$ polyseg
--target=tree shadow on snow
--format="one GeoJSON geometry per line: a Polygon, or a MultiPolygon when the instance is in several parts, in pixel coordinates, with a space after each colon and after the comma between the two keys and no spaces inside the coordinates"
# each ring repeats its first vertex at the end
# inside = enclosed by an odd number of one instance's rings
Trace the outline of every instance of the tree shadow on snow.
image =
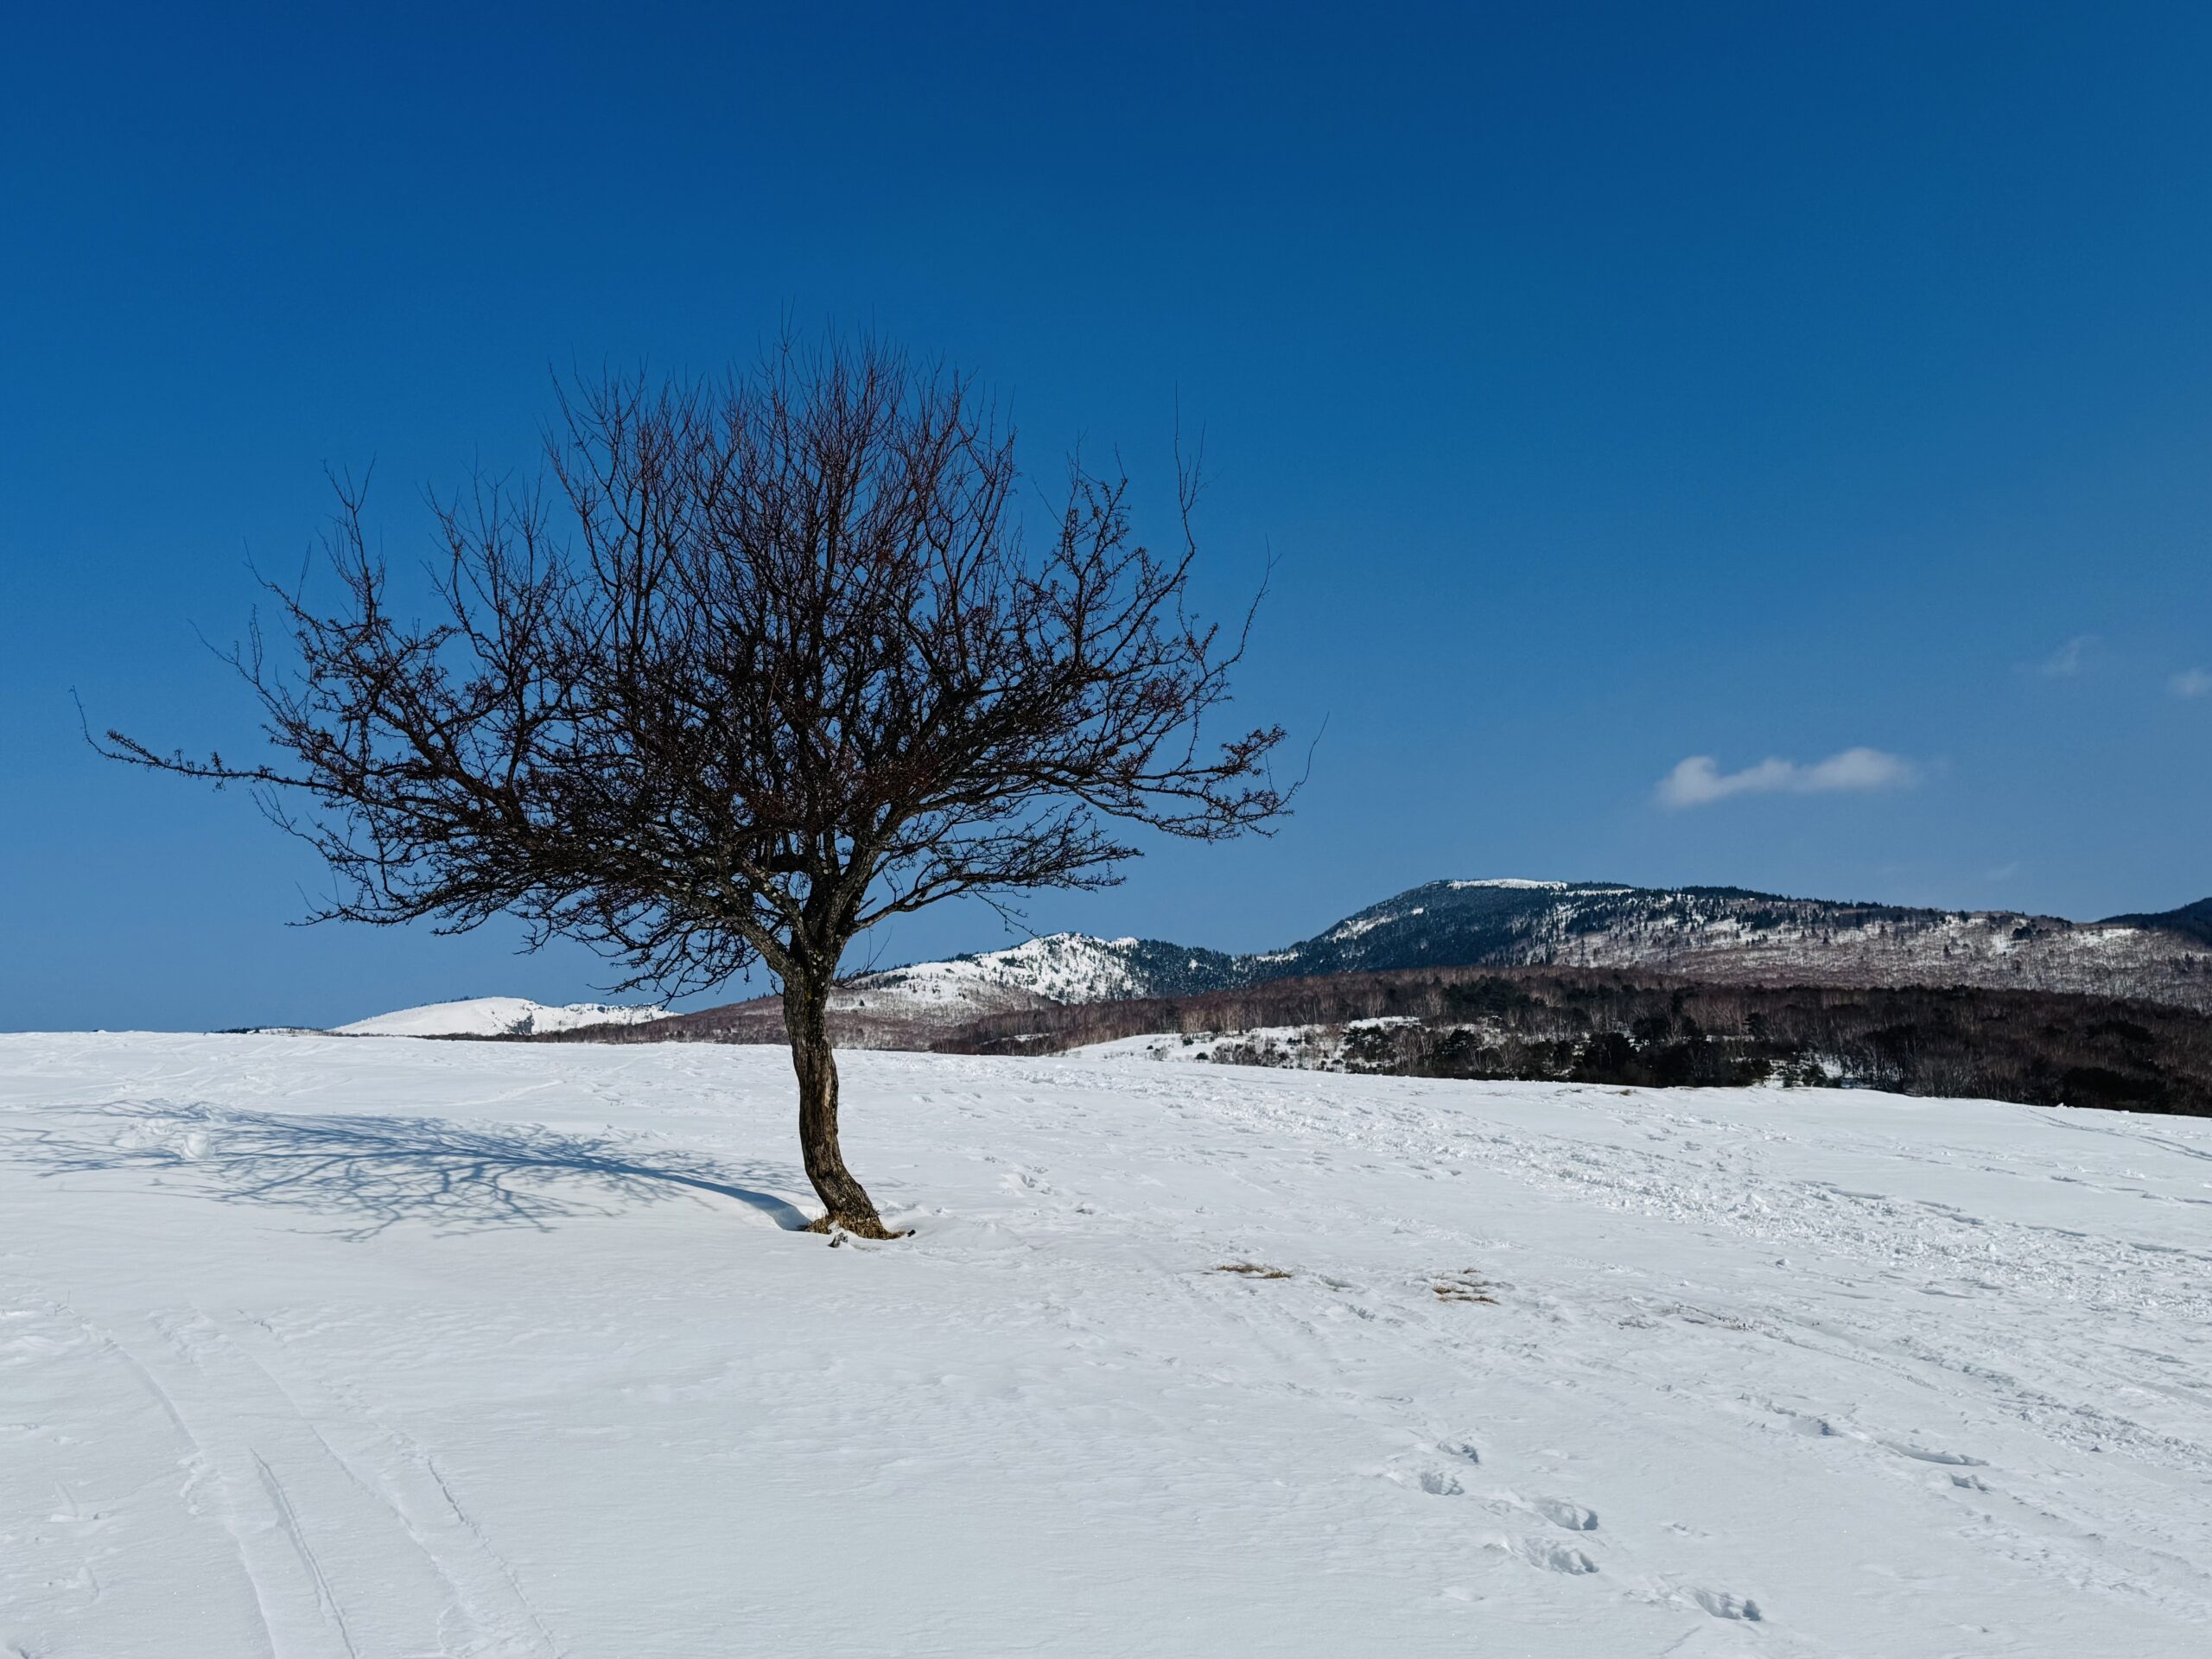
{"type": "Polygon", "coordinates": [[[47,1176],[120,1171],[149,1173],[158,1185],[190,1186],[219,1199],[308,1211],[351,1221],[346,1236],[364,1239],[404,1221],[426,1221],[443,1231],[522,1226],[544,1230],[563,1218],[612,1215],[626,1207],[694,1192],[732,1199],[759,1211],[786,1230],[803,1229],[810,1217],[763,1186],[792,1184],[791,1171],[762,1164],[734,1168],[679,1149],[607,1135],[579,1134],[528,1125],[470,1126],[438,1119],[359,1116],[306,1116],[157,1104],[79,1108],[69,1127],[6,1132],[0,1159],[47,1176]]]}

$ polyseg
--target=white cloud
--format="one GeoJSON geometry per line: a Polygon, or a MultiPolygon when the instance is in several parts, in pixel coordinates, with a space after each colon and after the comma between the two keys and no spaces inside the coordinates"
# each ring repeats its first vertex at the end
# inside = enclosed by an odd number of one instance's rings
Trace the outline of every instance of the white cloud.
{"type": "Polygon", "coordinates": [[[2098,635],[2084,634],[2071,638],[2037,667],[2037,672],[2047,677],[2076,677],[2082,673],[2086,658],[2101,642],[2098,635]]]}
{"type": "Polygon", "coordinates": [[[2193,668],[2173,675],[2168,683],[2171,694],[2178,698],[2193,699],[2212,695],[2212,672],[2202,668],[2193,668]]]}
{"type": "Polygon", "coordinates": [[[1721,773],[1713,756],[1694,756],[1683,760],[1658,785],[1658,797],[1662,804],[1677,809],[1705,804],[1737,795],[1783,793],[1797,794],[1878,791],[1904,786],[1913,780],[1914,768],[1900,757],[1859,746],[1806,766],[1774,757],[1733,773],[1721,773]]]}

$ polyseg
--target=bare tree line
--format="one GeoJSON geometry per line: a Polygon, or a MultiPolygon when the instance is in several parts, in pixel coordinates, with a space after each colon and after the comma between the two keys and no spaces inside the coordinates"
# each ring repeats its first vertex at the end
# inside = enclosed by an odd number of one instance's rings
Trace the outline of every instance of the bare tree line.
{"type": "Polygon", "coordinates": [[[2212,1021],[2162,1004],[2067,994],[1957,987],[1776,987],[1717,984],[1624,971],[1530,969],[1412,971],[1274,982],[1190,998],[1087,1004],[986,1017],[936,1042],[940,1051],[1038,1054],[1154,1033],[1204,1036],[1301,1026],[1340,1031],[1366,1020],[1404,1022],[1347,1033],[1342,1051],[1352,1068],[1390,1074],[1564,1080],[1643,1084],[1743,1084],[1775,1077],[1845,1083],[1910,1094],[2212,1115],[2212,1021]]]}

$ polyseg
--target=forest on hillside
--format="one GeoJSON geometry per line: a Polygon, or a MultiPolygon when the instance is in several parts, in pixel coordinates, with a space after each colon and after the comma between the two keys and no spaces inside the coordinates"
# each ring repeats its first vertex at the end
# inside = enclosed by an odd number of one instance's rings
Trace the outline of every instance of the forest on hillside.
{"type": "MultiPolygon", "coordinates": [[[[1371,1074],[1642,1086],[1740,1086],[1765,1082],[1870,1088],[1907,1094],[2212,1116],[2212,1022],[2191,1011],[2129,999],[1969,987],[1780,987],[1719,984],[1625,970],[1531,968],[1412,970],[1278,980],[1196,995],[1025,1007],[946,1028],[849,1011],[832,1017],[841,1045],[1035,1056],[1154,1033],[1206,1041],[1206,1057],[1217,1062],[1328,1068],[1371,1074]]],[[[642,1026],[585,1028],[527,1039],[542,1041],[777,1043],[784,1039],[779,1006],[766,999],[642,1026]]]]}

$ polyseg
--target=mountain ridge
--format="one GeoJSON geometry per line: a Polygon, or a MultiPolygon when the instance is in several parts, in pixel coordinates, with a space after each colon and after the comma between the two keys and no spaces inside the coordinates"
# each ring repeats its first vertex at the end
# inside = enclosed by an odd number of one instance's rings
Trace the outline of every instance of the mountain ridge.
{"type": "MultiPolygon", "coordinates": [[[[1537,967],[1642,969],[1722,985],[1890,988],[1918,985],[2042,990],[2137,999],[2212,1014],[2212,897],[2159,912],[2134,912],[2089,923],[2013,910],[1970,911],[1783,896],[1725,885],[1648,889],[1624,883],[1506,877],[1433,880],[1371,904],[1307,938],[1276,950],[1236,954],[1158,939],[1055,932],[992,950],[860,972],[836,994],[832,1004],[866,1043],[925,1046],[938,1034],[980,1018],[1084,1003],[1195,996],[1280,980],[1427,968],[1537,967]]],[[[422,1035],[550,1035],[650,1020],[652,1036],[680,1039],[696,1030],[780,1032],[780,1005],[767,996],[686,1014],[607,1007],[606,1026],[586,1016],[590,1004],[556,1011],[516,1003],[534,1019],[473,1020],[437,1029],[424,1016],[479,1005],[435,1005],[343,1027],[422,1035]]]]}
{"type": "Polygon", "coordinates": [[[2134,996],[2212,1012],[2212,900],[2087,923],[2014,910],[1971,911],[1800,898],[1723,886],[1647,888],[1616,882],[1489,878],[1436,880],[1401,892],[1281,950],[1234,955],[1161,940],[1048,934],[1006,949],[864,973],[839,995],[844,1007],[910,1017],[1004,1012],[1029,1001],[1050,1004],[1199,994],[1268,980],[1424,967],[1548,966],[1649,968],[1690,978],[1751,984],[1966,984],[2134,996]]]}

